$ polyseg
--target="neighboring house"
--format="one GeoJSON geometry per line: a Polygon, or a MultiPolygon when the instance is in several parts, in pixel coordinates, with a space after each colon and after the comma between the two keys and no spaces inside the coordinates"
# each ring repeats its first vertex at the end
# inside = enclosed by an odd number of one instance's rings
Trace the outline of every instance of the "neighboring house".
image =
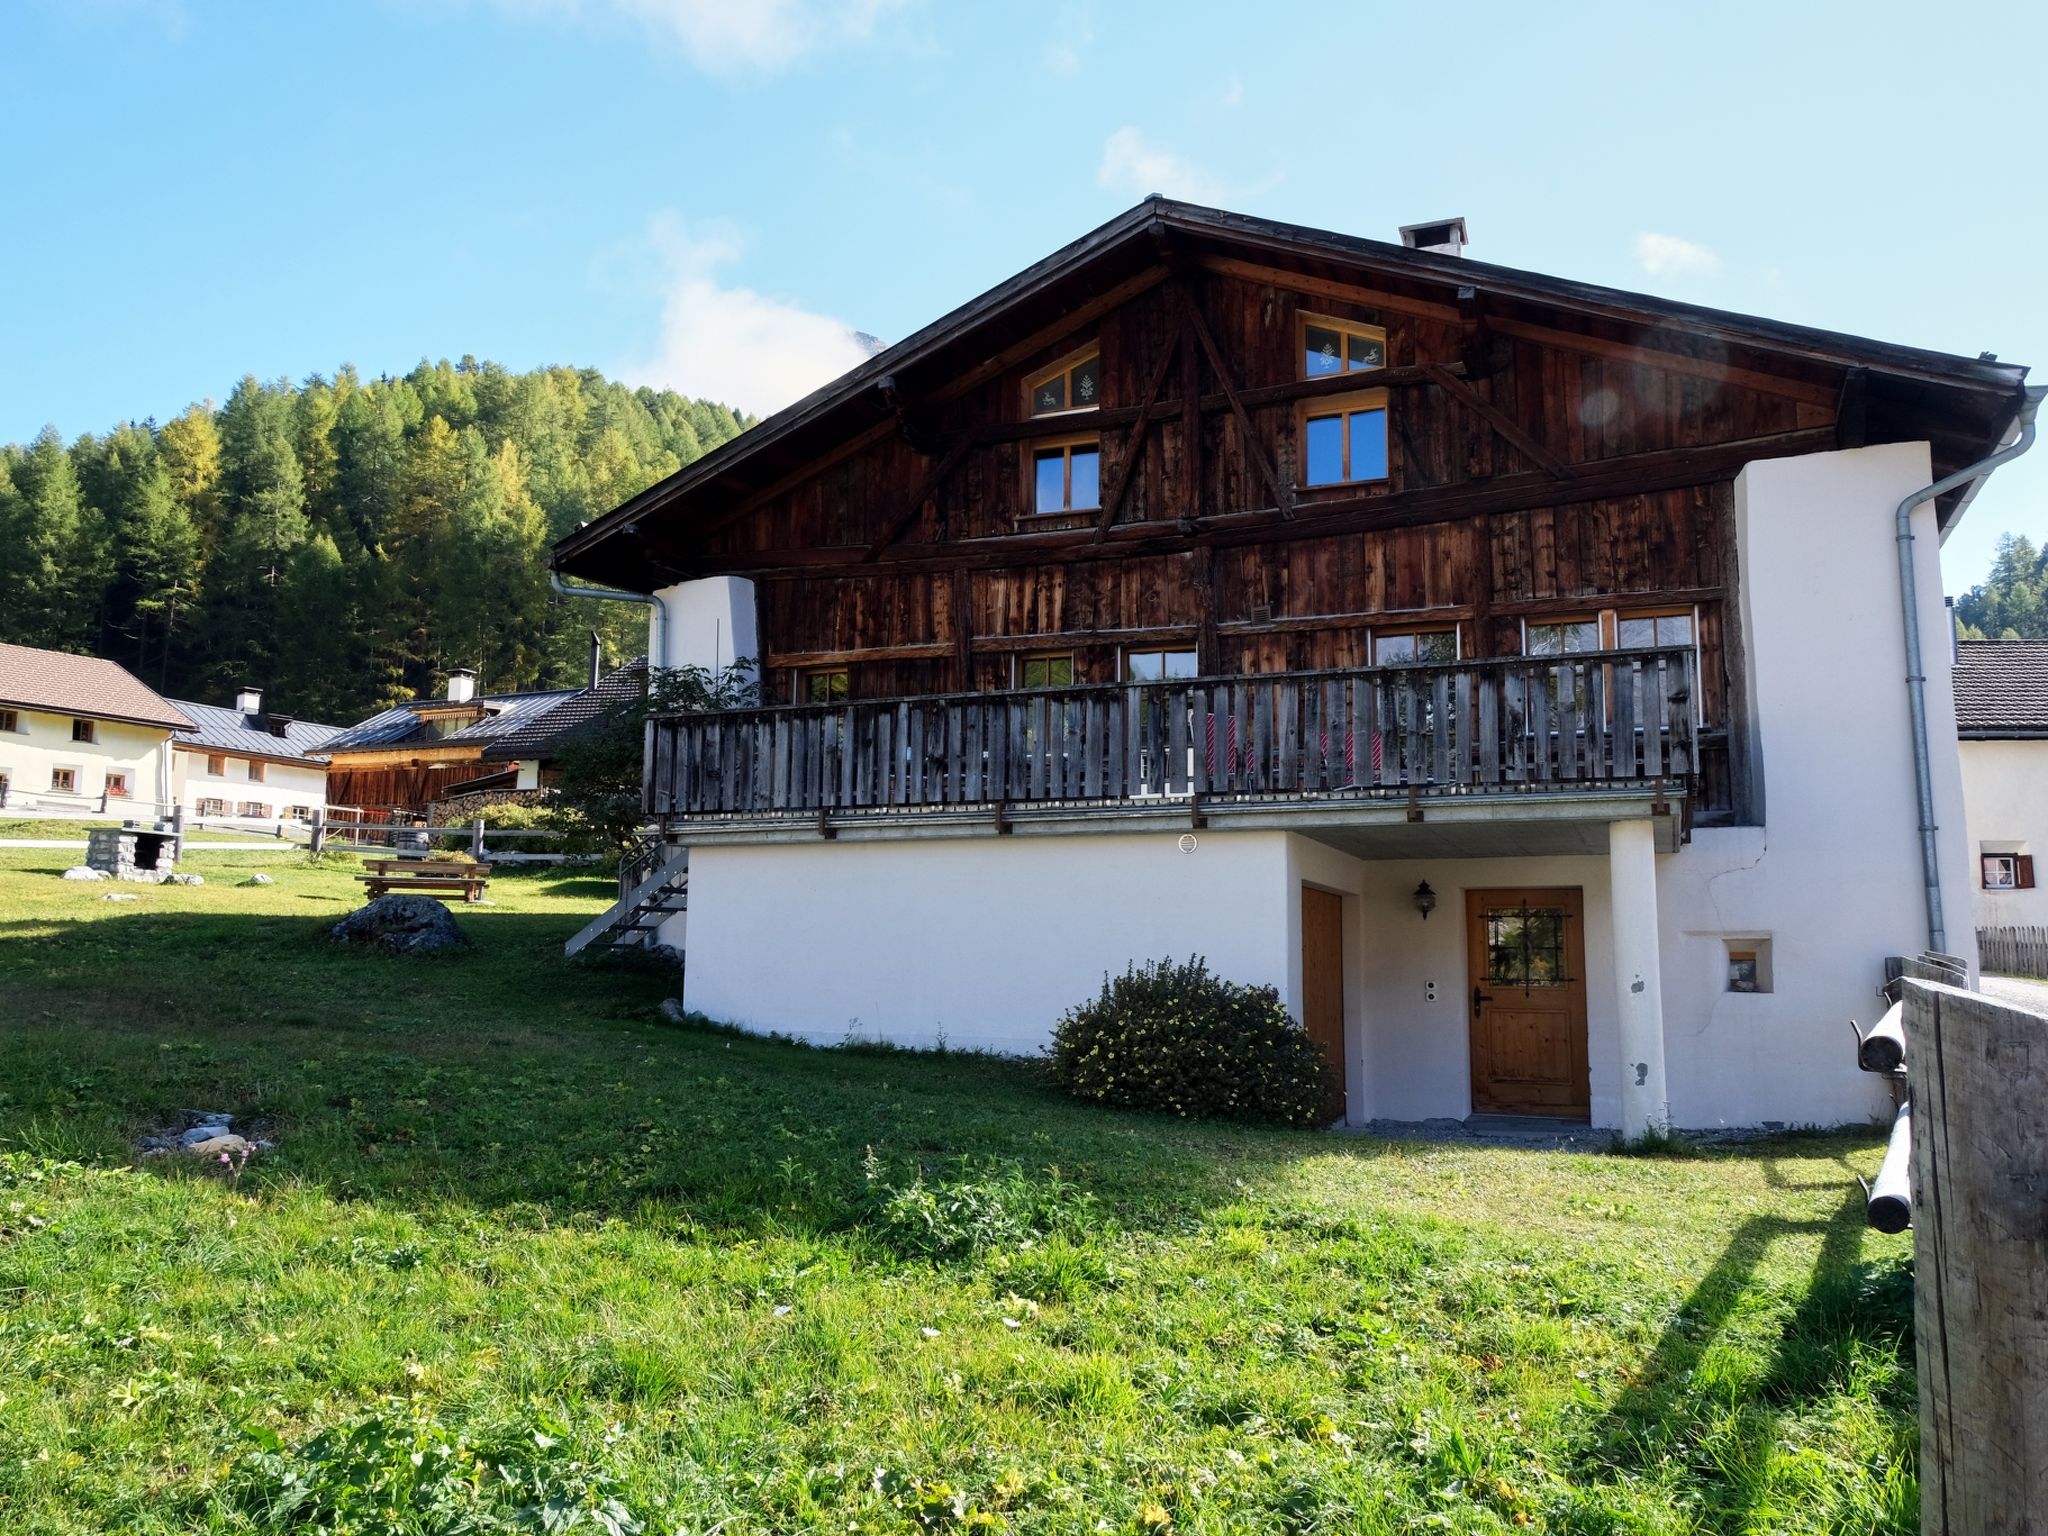
{"type": "Polygon", "coordinates": [[[389,708],[328,738],[320,748],[328,758],[327,794],[330,805],[373,813],[423,814],[433,802],[494,787],[509,788],[517,781],[514,768],[484,759],[485,748],[574,695],[578,689],[485,696],[475,694],[476,673],[459,669],[450,675],[445,698],[421,699],[389,708]]]}
{"type": "Polygon", "coordinates": [[[0,643],[0,805],[12,810],[83,812],[152,819],[169,813],[173,798],[170,741],[172,731],[193,727],[191,718],[113,661],[0,643]]]}
{"type": "MultiPolygon", "coordinates": [[[[556,759],[562,747],[585,728],[644,697],[649,682],[646,658],[640,658],[594,677],[590,686],[568,695],[545,712],[528,715],[517,728],[493,740],[483,751],[482,760],[488,764],[500,764],[514,776],[505,787],[524,792],[553,788],[556,778],[556,759]]],[[[593,675],[600,672],[594,660],[593,675]]]]}
{"type": "Polygon", "coordinates": [[[1349,1122],[1516,1111],[1615,1126],[1841,1122],[1889,1113],[1885,1085],[1856,1071],[1845,1019],[1874,1015],[1886,957],[1934,946],[1970,955],[1973,852],[1966,846],[1938,546],[2031,402],[2023,370],[1464,261],[1462,222],[1409,230],[1396,246],[1151,198],[558,542],[558,572],[656,597],[649,655],[664,667],[761,658],[764,708],[653,722],[646,800],[673,856],[638,889],[687,869],[687,911],[658,930],[688,948],[687,1003],[752,1029],[1023,1051],[1128,962],[1201,954],[1224,976],[1273,985],[1342,1070],[1349,1122]],[[1930,901],[1918,810],[1921,760],[1934,824],[1930,901]],[[1915,754],[1912,690],[1923,691],[1930,750],[1915,754]],[[1901,555],[1918,588],[1905,626],[1901,555]]]}
{"type": "Polygon", "coordinates": [[[2048,890],[2037,881],[2036,858],[2048,852],[2048,640],[1959,641],[1954,680],[1968,846],[1976,890],[1973,909],[1977,928],[2048,927],[2048,890]]]}
{"type": "Polygon", "coordinates": [[[177,706],[194,721],[192,730],[179,732],[173,742],[175,798],[192,818],[309,822],[326,802],[327,762],[318,749],[341,728],[263,712],[261,692],[246,688],[238,693],[232,708],[177,700],[177,706]]]}

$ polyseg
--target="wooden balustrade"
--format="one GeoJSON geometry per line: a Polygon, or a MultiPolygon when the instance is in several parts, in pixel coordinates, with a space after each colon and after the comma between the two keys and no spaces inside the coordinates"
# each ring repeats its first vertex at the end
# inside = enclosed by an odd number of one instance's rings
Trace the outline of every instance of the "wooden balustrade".
{"type": "Polygon", "coordinates": [[[1204,800],[1307,800],[1375,794],[1512,793],[1686,781],[1699,769],[1693,651],[1675,647],[1369,669],[1209,678],[846,702],[657,717],[647,725],[644,809],[661,820],[774,817],[1004,805],[1135,806],[1192,795],[1204,800]]]}

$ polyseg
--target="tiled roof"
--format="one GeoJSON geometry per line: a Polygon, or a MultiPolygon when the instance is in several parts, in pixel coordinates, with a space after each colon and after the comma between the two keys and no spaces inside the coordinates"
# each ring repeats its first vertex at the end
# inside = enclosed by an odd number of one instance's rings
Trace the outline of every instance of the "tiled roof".
{"type": "Polygon", "coordinates": [[[174,705],[116,663],[93,657],[0,643],[0,706],[160,726],[175,729],[191,728],[194,723],[174,705]]]}
{"type": "Polygon", "coordinates": [[[325,742],[339,732],[340,727],[296,720],[286,721],[281,737],[270,729],[271,714],[246,713],[233,708],[186,701],[172,701],[194,721],[194,730],[177,732],[176,744],[274,758],[291,758],[313,763],[325,761],[315,753],[325,742]]]}
{"type": "Polygon", "coordinates": [[[535,759],[550,755],[570,736],[618,707],[639,700],[647,689],[648,667],[644,656],[617,668],[601,677],[596,684],[573,694],[543,714],[532,717],[517,730],[498,737],[482,754],[488,760],[535,759]]]}
{"type": "Polygon", "coordinates": [[[2048,735],[2048,640],[1968,640],[1959,643],[1954,679],[1958,731],[1964,737],[1987,737],[2048,735]]]}
{"type": "Polygon", "coordinates": [[[484,744],[510,732],[574,695],[576,689],[479,697],[469,702],[484,708],[484,716],[445,736],[434,736],[416,710],[448,705],[447,699],[427,698],[389,708],[336,734],[321,745],[328,755],[355,750],[380,750],[409,745],[458,746],[484,744]]]}

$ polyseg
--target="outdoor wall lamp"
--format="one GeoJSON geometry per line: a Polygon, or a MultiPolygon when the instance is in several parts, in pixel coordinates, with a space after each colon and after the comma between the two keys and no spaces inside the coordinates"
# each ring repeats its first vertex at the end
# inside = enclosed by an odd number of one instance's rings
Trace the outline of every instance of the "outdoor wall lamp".
{"type": "Polygon", "coordinates": [[[1418,884],[1413,894],[1414,906],[1425,922],[1437,903],[1436,894],[1426,880],[1418,884]]]}

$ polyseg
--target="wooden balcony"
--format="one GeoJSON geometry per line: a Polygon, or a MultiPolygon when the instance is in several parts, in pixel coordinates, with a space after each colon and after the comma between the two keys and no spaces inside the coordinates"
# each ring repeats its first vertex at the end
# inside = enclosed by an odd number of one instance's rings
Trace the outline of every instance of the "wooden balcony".
{"type": "Polygon", "coordinates": [[[1027,821],[1173,816],[1185,819],[1257,808],[1312,813],[1347,804],[1408,807],[1411,821],[1424,806],[1639,794],[1664,805],[1684,799],[1701,772],[1694,652],[1674,647],[1533,658],[853,701],[659,717],[649,722],[643,780],[646,812],[678,836],[776,829],[815,836],[867,825],[924,825],[968,819],[1004,830],[1027,821]]]}

